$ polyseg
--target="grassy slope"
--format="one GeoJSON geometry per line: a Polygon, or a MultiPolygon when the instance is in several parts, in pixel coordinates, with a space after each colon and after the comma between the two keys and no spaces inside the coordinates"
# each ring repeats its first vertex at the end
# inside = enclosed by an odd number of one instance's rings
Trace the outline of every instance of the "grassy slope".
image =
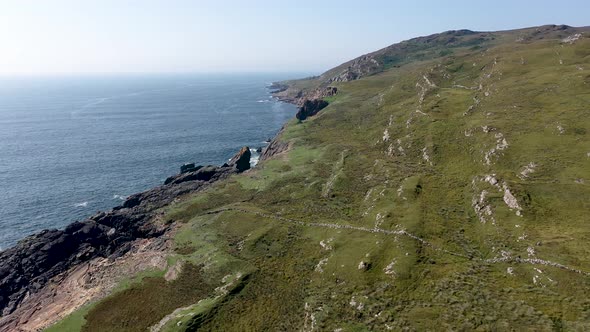
{"type": "Polygon", "coordinates": [[[590,38],[582,38],[572,45],[548,38],[522,43],[514,41],[522,32],[498,34],[491,47],[457,49],[454,53],[426,61],[412,62],[357,81],[338,84],[339,92],[327,109],[302,124],[291,123],[281,138],[294,142],[292,150],[206,191],[167,208],[167,219],[183,224],[177,236],[177,251],[170,261],[183,260],[191,263],[177,282],[165,283],[161,277],[151,277],[91,307],[83,320],[78,313],[69,321],[86,331],[144,330],[176,308],[188,306],[165,326],[163,330],[334,330],[353,331],[397,329],[422,330],[503,330],[510,327],[516,330],[590,330],[590,276],[578,272],[514,260],[538,258],[590,273],[590,229],[587,224],[590,192],[590,38]],[[504,192],[481,179],[491,174],[511,191],[522,211],[521,217],[503,201],[504,192]],[[482,223],[472,204],[485,192],[483,203],[493,212],[482,223]],[[534,171],[525,177],[520,174],[528,163],[535,163],[534,171]],[[507,147],[485,156],[504,139],[507,147]],[[488,261],[505,256],[507,262],[488,261]],[[362,261],[368,268],[358,269],[362,261]]]}

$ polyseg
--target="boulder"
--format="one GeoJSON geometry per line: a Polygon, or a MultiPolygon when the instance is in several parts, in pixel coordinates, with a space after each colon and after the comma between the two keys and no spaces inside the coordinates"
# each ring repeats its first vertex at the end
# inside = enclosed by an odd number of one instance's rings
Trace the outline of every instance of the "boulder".
{"type": "Polygon", "coordinates": [[[364,271],[365,271],[369,270],[372,266],[373,265],[369,262],[361,261],[358,266],[358,269],[364,271]]]}

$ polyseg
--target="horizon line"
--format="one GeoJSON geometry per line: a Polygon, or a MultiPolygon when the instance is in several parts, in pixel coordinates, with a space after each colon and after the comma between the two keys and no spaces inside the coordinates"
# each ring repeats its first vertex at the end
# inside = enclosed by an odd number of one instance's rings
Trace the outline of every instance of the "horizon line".
{"type": "Polygon", "coordinates": [[[16,73],[0,73],[0,79],[11,78],[56,77],[69,77],[98,76],[161,76],[184,75],[213,75],[252,74],[293,74],[318,75],[326,70],[319,71],[313,70],[237,70],[233,71],[229,70],[220,70],[218,71],[146,71],[98,72],[48,72],[32,73],[28,72],[16,73]]]}

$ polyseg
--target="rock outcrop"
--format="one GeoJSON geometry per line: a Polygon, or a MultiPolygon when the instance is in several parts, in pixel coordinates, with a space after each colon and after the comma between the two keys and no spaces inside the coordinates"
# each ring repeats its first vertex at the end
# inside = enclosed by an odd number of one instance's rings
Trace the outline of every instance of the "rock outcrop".
{"type": "Polygon", "coordinates": [[[289,103],[296,105],[300,107],[304,105],[305,101],[310,100],[322,99],[336,95],[338,91],[337,87],[329,86],[321,87],[309,90],[300,90],[294,87],[288,86],[287,88],[271,91],[272,95],[277,98],[281,101],[289,103]]]}
{"type": "Polygon", "coordinates": [[[271,141],[268,146],[263,149],[261,154],[260,155],[260,161],[266,160],[271,158],[272,156],[276,155],[285,151],[289,148],[289,144],[288,143],[283,141],[278,137],[277,137],[271,141]]]}
{"type": "Polygon", "coordinates": [[[269,159],[273,156],[285,151],[288,149],[289,145],[288,143],[281,140],[281,135],[285,128],[285,125],[283,125],[277,134],[269,141],[267,146],[263,148],[260,154],[259,160],[262,161],[269,159]]]}
{"type": "Polygon", "coordinates": [[[229,161],[229,165],[233,165],[237,170],[238,172],[242,172],[249,169],[250,168],[250,164],[251,152],[249,148],[250,147],[244,147],[229,161]]]}
{"type": "Polygon", "coordinates": [[[306,100],[300,108],[296,115],[297,119],[302,121],[311,116],[313,116],[328,105],[328,102],[321,99],[315,99],[313,100],[306,100]]]}
{"type": "MultiPolygon", "coordinates": [[[[222,175],[226,173],[234,173],[234,168],[230,166],[220,166],[222,167],[208,165],[210,166],[199,166],[195,171],[191,171],[172,176],[165,180],[165,185],[172,184],[178,184],[189,181],[205,181],[216,180],[222,175]]],[[[137,194],[129,197],[129,199],[124,203],[125,208],[127,203],[131,201],[133,197],[143,194],[137,194]]]]}
{"type": "Polygon", "coordinates": [[[272,91],[270,92],[273,94],[282,92],[288,89],[288,86],[289,85],[278,82],[274,82],[267,88],[272,91]]]}
{"type": "Polygon", "coordinates": [[[83,221],[74,222],[62,230],[45,230],[22,240],[15,246],[0,253],[0,316],[5,316],[14,311],[25,298],[32,296],[54,277],[82,263],[97,257],[114,258],[122,256],[130,249],[132,241],[143,238],[152,238],[163,234],[169,226],[154,221],[158,209],[170,203],[179,196],[204,189],[214,182],[245,170],[249,168],[250,152],[246,146],[231,159],[230,163],[220,167],[214,166],[199,166],[190,171],[168,178],[165,184],[141,193],[132,195],[121,205],[107,212],[101,212],[83,221]]]}
{"type": "Polygon", "coordinates": [[[305,95],[305,98],[310,100],[321,99],[329,97],[331,97],[337,94],[338,90],[336,87],[330,86],[328,86],[324,88],[320,88],[313,90],[305,95]]]}
{"type": "Polygon", "coordinates": [[[352,60],[348,66],[341,72],[334,76],[328,79],[328,83],[339,82],[346,82],[358,79],[362,77],[367,76],[380,70],[383,65],[376,59],[374,55],[366,55],[359,58],[352,60]]]}

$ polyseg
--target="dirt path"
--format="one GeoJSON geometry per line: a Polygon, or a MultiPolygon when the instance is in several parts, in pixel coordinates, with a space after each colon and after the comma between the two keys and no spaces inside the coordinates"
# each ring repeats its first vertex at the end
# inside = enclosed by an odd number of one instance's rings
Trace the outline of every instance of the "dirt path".
{"type": "Polygon", "coordinates": [[[550,266],[576,273],[586,276],[590,276],[590,273],[558,263],[536,258],[530,259],[526,259],[511,257],[506,257],[490,259],[486,259],[477,257],[470,257],[464,254],[455,252],[441,248],[415,235],[404,230],[387,230],[379,228],[370,228],[339,224],[305,222],[276,215],[236,208],[225,208],[207,212],[206,214],[215,214],[232,211],[253,214],[265,218],[277,220],[283,222],[290,223],[306,227],[316,227],[336,229],[344,229],[372,233],[378,233],[387,235],[404,236],[408,237],[422,244],[431,248],[436,251],[442,252],[451,255],[481,262],[487,264],[507,263],[537,265],[550,266]]]}

